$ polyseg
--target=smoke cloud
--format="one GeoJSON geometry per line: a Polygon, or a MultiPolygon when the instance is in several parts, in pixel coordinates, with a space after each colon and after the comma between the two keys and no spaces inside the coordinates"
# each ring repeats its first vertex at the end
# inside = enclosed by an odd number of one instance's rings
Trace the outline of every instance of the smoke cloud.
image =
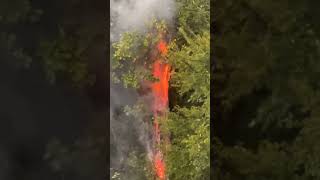
{"type": "Polygon", "coordinates": [[[110,4],[111,10],[111,23],[110,25],[111,29],[111,33],[110,37],[112,42],[117,40],[120,34],[126,31],[133,31],[131,30],[140,31],[144,31],[146,23],[150,21],[153,18],[157,18],[165,20],[168,22],[172,22],[175,12],[175,7],[174,0],[111,0],[110,4]]]}

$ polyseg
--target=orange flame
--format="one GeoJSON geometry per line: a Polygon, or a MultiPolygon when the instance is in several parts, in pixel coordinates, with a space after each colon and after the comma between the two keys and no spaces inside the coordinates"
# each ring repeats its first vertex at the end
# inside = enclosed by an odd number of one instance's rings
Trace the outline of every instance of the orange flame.
{"type": "Polygon", "coordinates": [[[161,40],[160,41],[157,46],[159,52],[163,55],[167,55],[167,50],[168,52],[167,48],[167,45],[165,41],[161,40]]]}
{"type": "MultiPolygon", "coordinates": [[[[153,67],[153,76],[158,80],[157,82],[153,82],[152,85],[153,103],[152,110],[153,108],[154,117],[155,121],[154,122],[154,135],[156,142],[156,144],[160,145],[160,137],[159,120],[158,116],[163,116],[165,112],[168,107],[168,93],[170,74],[170,65],[162,62],[164,60],[160,59],[159,59],[154,62],[153,67]]],[[[156,174],[161,180],[165,179],[165,164],[162,158],[162,154],[160,149],[157,149],[154,158],[154,163],[156,174]]],[[[158,52],[162,55],[167,55],[168,50],[167,49],[167,45],[165,41],[161,40],[158,42],[157,47],[158,52]]]]}
{"type": "Polygon", "coordinates": [[[158,79],[158,81],[153,83],[152,87],[152,91],[154,96],[154,105],[153,109],[155,113],[164,111],[167,107],[168,103],[168,90],[169,84],[168,84],[170,76],[169,71],[170,73],[170,66],[167,64],[162,64],[160,60],[156,60],[153,66],[153,76],[158,79]]]}
{"type": "Polygon", "coordinates": [[[161,179],[161,180],[165,178],[165,166],[163,161],[162,161],[160,152],[158,152],[155,157],[155,167],[157,176],[161,179]]]}

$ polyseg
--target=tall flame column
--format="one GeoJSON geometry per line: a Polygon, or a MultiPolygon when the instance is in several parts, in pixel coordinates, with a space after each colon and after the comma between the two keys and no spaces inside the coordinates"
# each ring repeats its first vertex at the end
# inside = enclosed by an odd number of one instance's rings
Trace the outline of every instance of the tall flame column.
{"type": "MultiPolygon", "coordinates": [[[[153,109],[154,123],[154,131],[153,131],[155,142],[154,162],[154,166],[156,173],[157,177],[162,180],[166,179],[165,170],[165,165],[163,157],[163,152],[162,154],[160,147],[161,141],[161,135],[159,125],[159,120],[166,120],[166,112],[168,108],[168,93],[170,74],[170,65],[163,62],[163,59],[160,58],[154,62],[153,67],[153,76],[159,80],[153,83],[152,86],[153,102],[152,111],[153,109]]],[[[167,46],[164,40],[160,40],[157,47],[157,51],[163,56],[167,54],[167,46]]]]}

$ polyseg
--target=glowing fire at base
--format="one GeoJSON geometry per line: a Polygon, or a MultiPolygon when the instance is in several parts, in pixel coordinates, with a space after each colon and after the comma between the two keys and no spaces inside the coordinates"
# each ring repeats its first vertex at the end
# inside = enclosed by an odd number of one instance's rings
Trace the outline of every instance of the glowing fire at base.
{"type": "Polygon", "coordinates": [[[159,150],[158,154],[155,155],[154,160],[155,167],[157,176],[161,179],[164,179],[165,177],[165,168],[163,160],[161,157],[160,151],[159,150]]]}
{"type": "MultiPolygon", "coordinates": [[[[161,58],[154,62],[153,67],[153,76],[159,80],[152,84],[153,104],[153,108],[152,106],[154,117],[154,129],[155,145],[160,146],[160,141],[161,137],[159,126],[159,119],[165,119],[165,113],[168,107],[168,91],[170,75],[170,66],[164,63],[161,58]]],[[[163,155],[159,147],[156,147],[154,158],[154,166],[156,174],[159,179],[164,180],[166,176],[165,173],[165,164],[163,159],[163,155]]],[[[167,55],[167,45],[165,41],[161,40],[160,41],[157,46],[157,51],[162,55],[167,55]]]]}

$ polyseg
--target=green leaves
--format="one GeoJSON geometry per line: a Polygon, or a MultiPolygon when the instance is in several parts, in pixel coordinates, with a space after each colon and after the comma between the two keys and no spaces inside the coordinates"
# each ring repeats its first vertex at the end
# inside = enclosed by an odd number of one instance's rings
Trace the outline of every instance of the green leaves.
{"type": "Polygon", "coordinates": [[[206,32],[202,35],[198,35],[193,38],[188,40],[189,41],[188,45],[183,46],[180,50],[177,48],[171,50],[168,58],[170,62],[177,71],[172,77],[172,86],[178,87],[178,91],[181,96],[189,92],[193,92],[192,93],[188,101],[195,102],[202,102],[209,96],[210,92],[210,76],[209,72],[210,68],[210,36],[208,32],[206,32]]]}
{"type": "Polygon", "coordinates": [[[31,6],[29,0],[5,0],[0,3],[0,24],[2,23],[6,24],[11,23],[17,23],[21,20],[26,19],[26,18],[28,14],[31,10],[31,6]]]}
{"type": "Polygon", "coordinates": [[[66,73],[70,78],[69,80],[74,83],[74,85],[78,86],[82,86],[87,84],[91,82],[92,80],[87,68],[87,61],[86,56],[83,55],[85,49],[79,46],[79,45],[75,39],[69,38],[66,37],[62,31],[58,39],[50,42],[43,42],[38,50],[38,54],[43,61],[44,68],[46,72],[48,78],[50,82],[54,83],[58,77],[66,73]]]}
{"type": "Polygon", "coordinates": [[[139,40],[139,36],[137,33],[133,32],[128,32],[123,34],[119,42],[114,44],[113,47],[115,50],[112,57],[119,61],[133,58],[136,52],[135,49],[138,38],[139,40]]]}
{"type": "Polygon", "coordinates": [[[178,10],[178,14],[179,28],[181,27],[182,28],[187,32],[191,34],[201,34],[201,32],[205,31],[209,31],[210,25],[210,1],[206,0],[177,0],[178,10]]]}
{"type": "Polygon", "coordinates": [[[27,53],[23,48],[19,47],[17,38],[16,34],[3,31],[3,32],[0,33],[0,47],[1,55],[4,57],[9,59],[10,57],[10,60],[4,60],[8,62],[4,62],[7,63],[13,67],[18,69],[23,68],[28,68],[32,62],[32,57],[29,55],[27,53]]]}
{"type": "Polygon", "coordinates": [[[112,65],[112,74],[114,83],[123,83],[126,88],[139,88],[141,81],[146,80],[154,80],[151,72],[153,60],[148,58],[155,58],[151,55],[156,47],[155,47],[159,40],[160,36],[160,32],[166,31],[166,25],[163,21],[153,20],[148,26],[147,33],[135,32],[127,32],[122,35],[119,41],[114,43],[111,50],[112,52],[111,67],[112,65]]]}
{"type": "Polygon", "coordinates": [[[293,1],[282,0],[273,2],[245,0],[240,1],[216,2],[214,25],[215,32],[214,47],[214,55],[217,70],[213,72],[214,87],[219,88],[213,96],[220,101],[218,114],[221,118],[216,120],[228,124],[239,124],[235,127],[231,126],[219,127],[221,132],[220,136],[222,143],[217,153],[218,164],[216,177],[220,179],[315,179],[319,179],[319,155],[313,152],[319,151],[317,142],[320,116],[318,112],[319,88],[317,81],[319,65],[319,49],[317,44],[319,37],[317,26],[310,18],[306,18],[315,2],[293,1]],[[231,134],[229,127],[236,131],[242,131],[239,133],[231,134]],[[233,144],[240,141],[243,145],[239,147],[233,144]],[[224,140],[224,136],[228,136],[228,140],[224,140]],[[234,120],[233,114],[238,118],[234,120]],[[253,133],[252,137],[246,135],[253,133]]]}
{"type": "MultiPolygon", "coordinates": [[[[210,37],[209,30],[206,25],[200,24],[199,20],[197,16],[192,20],[189,19],[191,15],[198,15],[203,18],[209,15],[209,10],[205,7],[209,1],[202,2],[200,1],[193,1],[189,4],[183,1],[179,1],[184,4],[180,8],[179,25],[178,30],[183,40],[173,41],[169,46],[169,53],[168,58],[174,69],[175,70],[171,77],[170,85],[176,89],[178,93],[177,96],[184,97],[188,97],[184,100],[180,100],[178,105],[169,114],[169,118],[162,126],[163,131],[169,132],[171,137],[171,143],[166,161],[167,162],[169,179],[209,179],[210,177],[210,95],[210,37]],[[194,11],[188,11],[192,5],[194,11]],[[192,23],[186,24],[187,18],[192,23]],[[199,8],[198,3],[202,3],[199,10],[199,8]]],[[[205,21],[209,19],[201,19],[205,21]]]]}
{"type": "Polygon", "coordinates": [[[168,172],[170,176],[175,179],[184,178],[197,179],[208,178],[209,173],[210,151],[210,117],[209,106],[210,105],[206,104],[201,107],[193,106],[191,108],[177,107],[174,111],[169,114],[169,119],[163,125],[162,129],[167,128],[172,138],[170,148],[167,159],[168,172]]]}

